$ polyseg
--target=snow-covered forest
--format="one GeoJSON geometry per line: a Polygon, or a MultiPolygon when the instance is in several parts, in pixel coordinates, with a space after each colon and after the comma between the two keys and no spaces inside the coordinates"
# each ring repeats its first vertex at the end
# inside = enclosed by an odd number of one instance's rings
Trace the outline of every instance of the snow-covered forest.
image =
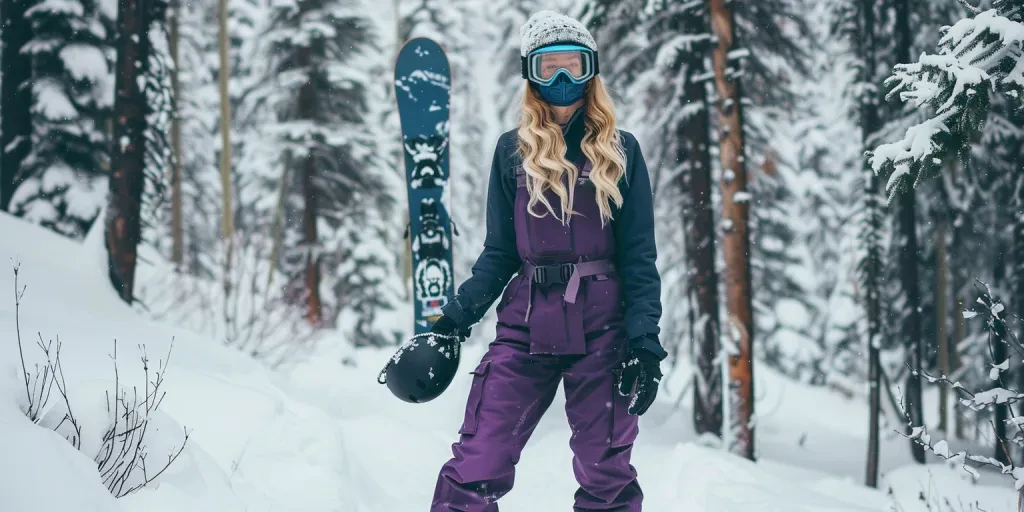
{"type": "MultiPolygon", "coordinates": [[[[457,379],[441,398],[425,405],[401,403],[374,379],[391,354],[413,334],[413,282],[404,160],[394,81],[394,63],[403,42],[422,35],[442,44],[451,66],[450,196],[455,282],[466,279],[483,246],[488,177],[497,136],[517,125],[524,84],[520,71],[520,27],[537,9],[557,9],[584,22],[600,46],[600,74],[615,102],[619,126],[637,136],[652,177],[663,306],[660,341],[669,354],[656,404],[641,419],[634,460],[650,511],[733,512],[743,510],[943,512],[1021,510],[1024,497],[1024,0],[134,0],[0,0],[0,256],[0,378],[0,510],[406,511],[427,509],[437,473],[457,436],[474,365],[495,336],[493,306],[466,342],[457,379]]],[[[515,489],[499,502],[503,510],[566,510],[575,489],[560,392],[518,465],[515,489]]]]}

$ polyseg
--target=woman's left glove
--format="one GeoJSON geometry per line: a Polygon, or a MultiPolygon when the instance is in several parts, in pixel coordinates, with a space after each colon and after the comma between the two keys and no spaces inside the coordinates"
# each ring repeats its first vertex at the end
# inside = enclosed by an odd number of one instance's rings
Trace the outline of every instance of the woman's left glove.
{"type": "Polygon", "coordinates": [[[643,348],[634,348],[629,350],[626,357],[620,365],[621,371],[618,384],[618,391],[621,396],[629,396],[631,392],[635,392],[627,411],[629,414],[638,416],[644,414],[655,400],[662,375],[660,368],[660,360],[656,355],[643,348]]]}

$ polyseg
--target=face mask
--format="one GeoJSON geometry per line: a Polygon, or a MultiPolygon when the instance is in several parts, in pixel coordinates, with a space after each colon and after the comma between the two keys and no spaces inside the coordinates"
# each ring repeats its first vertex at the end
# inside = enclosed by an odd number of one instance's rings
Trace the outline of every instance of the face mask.
{"type": "Polygon", "coordinates": [[[585,83],[577,84],[572,83],[566,75],[560,75],[551,85],[540,85],[531,82],[531,84],[540,94],[543,99],[552,106],[570,106],[583,98],[585,91],[585,83]]]}

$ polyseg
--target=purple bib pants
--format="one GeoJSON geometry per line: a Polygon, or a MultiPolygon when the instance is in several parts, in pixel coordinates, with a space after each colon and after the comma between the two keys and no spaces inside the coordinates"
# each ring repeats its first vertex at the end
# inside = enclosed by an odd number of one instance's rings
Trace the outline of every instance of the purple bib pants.
{"type": "MultiPolygon", "coordinates": [[[[560,383],[564,386],[566,414],[572,433],[569,443],[574,454],[573,469],[579,487],[575,495],[574,512],[595,511],[640,512],[643,495],[630,460],[632,445],[638,433],[638,418],[627,414],[629,398],[620,396],[616,389],[617,370],[629,343],[623,325],[623,304],[620,295],[620,279],[612,264],[616,244],[610,225],[603,227],[587,163],[575,185],[574,209],[577,213],[566,226],[549,214],[540,219],[527,213],[528,196],[523,169],[518,170],[514,220],[518,253],[525,265],[506,288],[497,308],[498,322],[496,337],[474,371],[459,442],[452,444],[453,457],[440,469],[431,506],[431,512],[497,512],[497,500],[511,490],[519,457],[539,421],[550,406],[560,383]],[[530,278],[538,272],[549,276],[546,285],[530,278]]],[[[547,198],[560,214],[559,198],[549,191],[547,198]]],[[[541,204],[534,211],[547,211],[541,204]]]]}

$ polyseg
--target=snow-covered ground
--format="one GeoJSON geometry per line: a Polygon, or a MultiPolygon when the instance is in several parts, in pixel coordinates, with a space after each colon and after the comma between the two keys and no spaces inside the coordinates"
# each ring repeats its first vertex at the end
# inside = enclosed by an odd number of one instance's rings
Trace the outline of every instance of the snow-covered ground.
{"type": "MultiPolygon", "coordinates": [[[[466,345],[462,371],[450,389],[434,403],[412,405],[400,402],[374,380],[390,353],[376,350],[350,350],[342,338],[327,338],[323,354],[284,372],[271,371],[240,353],[169,324],[154,322],[120,302],[108,284],[101,241],[95,232],[81,245],[0,213],[0,262],[21,261],[19,284],[26,286],[20,310],[20,328],[28,366],[44,360],[35,340],[61,338],[63,365],[73,411],[83,424],[81,452],[59,434],[31,423],[20,410],[27,401],[16,340],[13,271],[0,268],[0,353],[0,510],[5,512],[94,511],[287,511],[404,512],[428,509],[437,470],[450,454],[470,384],[469,370],[484,351],[481,343],[466,345]],[[93,461],[106,425],[105,391],[113,388],[112,350],[117,339],[118,377],[123,387],[144,386],[139,345],[144,343],[152,371],[174,341],[165,383],[167,395],[147,434],[149,459],[155,468],[183,439],[183,426],[191,433],[185,450],[172,466],[148,487],[117,500],[105,490],[93,461]]],[[[884,440],[882,462],[886,489],[876,491],[862,486],[866,406],[831,391],[801,386],[761,367],[756,380],[760,461],[756,464],[695,443],[686,398],[675,404],[687,370],[681,366],[679,374],[669,378],[657,404],[643,417],[634,459],[646,496],[645,509],[659,512],[834,511],[1014,511],[1016,499],[1008,481],[985,477],[985,486],[969,484],[966,472],[940,464],[911,465],[905,439],[884,440]]],[[[503,511],[568,511],[575,489],[567,440],[570,434],[558,398],[539,426],[518,467],[515,489],[500,502],[503,511]]],[[[51,407],[64,402],[54,390],[51,407]]]]}

